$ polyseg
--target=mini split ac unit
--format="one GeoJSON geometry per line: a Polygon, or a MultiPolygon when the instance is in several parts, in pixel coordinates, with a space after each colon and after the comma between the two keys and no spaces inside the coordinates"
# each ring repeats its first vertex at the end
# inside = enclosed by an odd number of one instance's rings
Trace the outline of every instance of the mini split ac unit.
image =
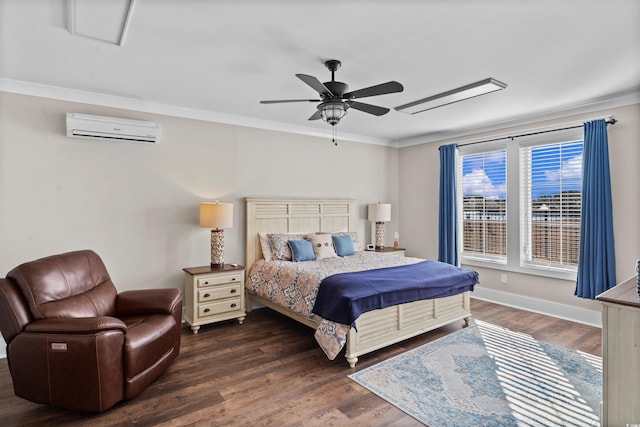
{"type": "Polygon", "coordinates": [[[66,113],[66,126],[67,130],[66,135],[69,137],[95,139],[103,140],[136,142],[151,143],[158,143],[160,138],[160,125],[153,122],[124,119],[92,115],[73,113],[66,113]]]}

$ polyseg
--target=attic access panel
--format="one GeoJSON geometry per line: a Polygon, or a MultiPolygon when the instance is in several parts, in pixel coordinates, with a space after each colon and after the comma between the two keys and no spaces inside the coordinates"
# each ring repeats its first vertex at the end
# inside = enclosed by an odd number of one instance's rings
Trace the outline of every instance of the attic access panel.
{"type": "Polygon", "coordinates": [[[121,46],[123,44],[127,29],[132,13],[135,0],[67,0],[67,14],[68,30],[72,34],[121,46]]]}

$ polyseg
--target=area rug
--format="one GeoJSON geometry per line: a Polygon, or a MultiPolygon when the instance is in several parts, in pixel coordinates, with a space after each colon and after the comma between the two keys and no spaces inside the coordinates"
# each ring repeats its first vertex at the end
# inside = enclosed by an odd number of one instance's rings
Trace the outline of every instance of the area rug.
{"type": "Polygon", "coordinates": [[[474,325],[350,375],[350,378],[428,426],[598,426],[602,388],[602,363],[599,357],[537,341],[530,336],[477,320],[474,325]]]}

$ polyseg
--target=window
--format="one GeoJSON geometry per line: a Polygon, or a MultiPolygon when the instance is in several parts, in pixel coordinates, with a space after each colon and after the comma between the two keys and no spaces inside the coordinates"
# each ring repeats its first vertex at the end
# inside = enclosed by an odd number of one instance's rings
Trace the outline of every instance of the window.
{"type": "Polygon", "coordinates": [[[527,273],[571,279],[575,277],[579,250],[582,171],[582,128],[527,136],[511,140],[471,145],[459,147],[458,184],[461,259],[462,263],[527,273]]]}
{"type": "Polygon", "coordinates": [[[462,184],[462,201],[463,255],[469,257],[482,260],[506,263],[507,235],[506,182],[506,149],[496,151],[461,156],[461,166],[458,170],[462,172],[461,180],[462,184]]]}
{"type": "Polygon", "coordinates": [[[521,218],[522,224],[521,229],[523,246],[521,256],[522,264],[536,266],[545,266],[550,268],[575,269],[578,263],[580,227],[582,171],[582,141],[561,143],[521,148],[521,218]]]}

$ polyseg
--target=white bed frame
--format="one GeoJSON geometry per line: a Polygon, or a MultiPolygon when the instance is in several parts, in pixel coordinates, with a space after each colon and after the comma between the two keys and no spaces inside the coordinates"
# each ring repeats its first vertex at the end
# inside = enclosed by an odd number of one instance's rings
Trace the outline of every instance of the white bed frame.
{"type": "MultiPolygon", "coordinates": [[[[462,319],[467,327],[471,316],[469,291],[449,297],[412,302],[364,313],[356,320],[357,332],[352,327],[347,335],[346,352],[345,356],[351,368],[355,368],[359,356],[462,319]]],[[[355,203],[353,199],[292,199],[270,198],[246,198],[246,270],[248,275],[254,263],[262,257],[262,253],[258,233],[263,232],[271,233],[355,231],[358,220],[355,203]]],[[[308,326],[315,329],[318,323],[303,317],[260,296],[247,292],[247,308],[251,310],[253,300],[308,326]]]]}

